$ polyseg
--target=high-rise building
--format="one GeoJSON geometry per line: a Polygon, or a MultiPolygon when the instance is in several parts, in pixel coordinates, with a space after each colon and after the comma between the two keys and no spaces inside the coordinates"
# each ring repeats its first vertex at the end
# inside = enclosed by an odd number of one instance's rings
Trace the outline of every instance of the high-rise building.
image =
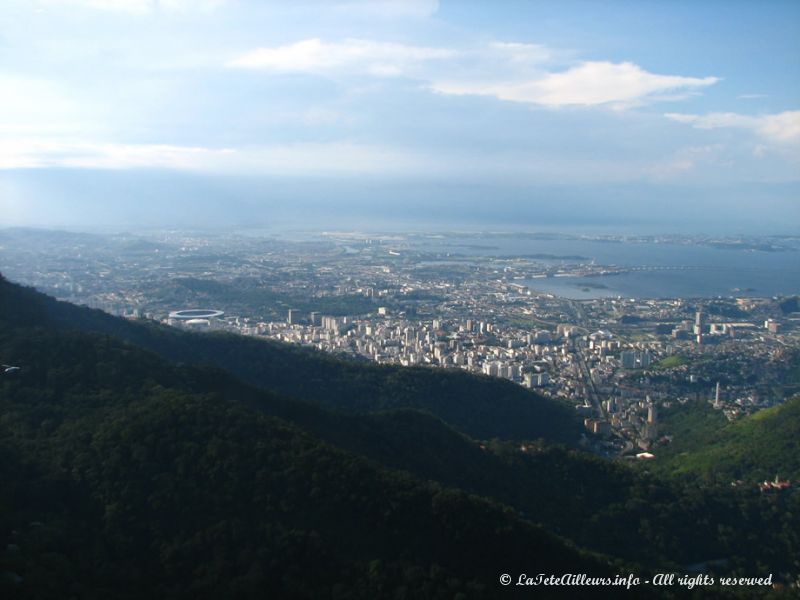
{"type": "Polygon", "coordinates": [[[647,418],[645,426],[645,439],[651,442],[657,438],[658,434],[658,421],[657,406],[652,401],[649,394],[646,399],[647,407],[647,418]]]}
{"type": "Polygon", "coordinates": [[[705,320],[704,315],[701,309],[696,312],[695,320],[694,329],[693,331],[695,335],[702,335],[705,331],[705,320]]]}
{"type": "Polygon", "coordinates": [[[648,409],[647,424],[653,424],[657,423],[658,414],[657,413],[657,406],[651,403],[648,405],[648,409]]]}
{"type": "Polygon", "coordinates": [[[524,385],[530,388],[543,387],[549,384],[549,377],[547,373],[526,373],[523,377],[524,385]]]}
{"type": "Polygon", "coordinates": [[[295,324],[299,323],[300,316],[300,311],[296,309],[289,309],[288,311],[287,320],[288,324],[295,324]]]}
{"type": "Polygon", "coordinates": [[[329,316],[323,316],[321,319],[322,327],[327,331],[335,333],[340,333],[343,328],[343,324],[342,320],[329,316]]]}
{"type": "Polygon", "coordinates": [[[636,367],[636,353],[633,351],[623,351],[620,356],[623,368],[627,368],[631,369],[636,367]]]}
{"type": "Polygon", "coordinates": [[[498,376],[498,363],[490,363],[488,362],[483,364],[483,373],[487,375],[494,376],[498,376]]]}

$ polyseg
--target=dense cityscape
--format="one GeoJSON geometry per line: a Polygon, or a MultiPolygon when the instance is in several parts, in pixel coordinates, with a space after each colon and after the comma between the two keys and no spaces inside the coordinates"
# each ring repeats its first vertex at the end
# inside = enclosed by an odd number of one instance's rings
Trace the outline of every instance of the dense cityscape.
{"type": "MultiPolygon", "coordinates": [[[[800,349],[800,310],[794,297],[758,297],[755,292],[708,298],[610,298],[572,299],[537,290],[537,283],[560,277],[585,291],[586,276],[616,277],[623,268],[572,255],[481,256],[474,253],[488,247],[477,243],[454,247],[451,235],[395,234],[308,234],[293,240],[262,236],[223,236],[180,233],[102,236],[63,233],[50,235],[32,230],[6,230],[1,238],[7,275],[64,299],[128,317],[150,319],[193,330],[224,330],[305,346],[351,359],[378,363],[458,369],[510,380],[570,404],[584,419],[587,446],[604,455],[650,457],[671,440],[659,432],[659,410],[690,400],[704,399],[731,420],[783,401],[800,390],[794,359],[800,349]]],[[[794,252],[793,239],[717,240],[684,237],[667,241],[674,244],[710,244],[759,252],[794,252]]],[[[664,238],[624,239],[625,244],[664,243],[664,238]]]]}

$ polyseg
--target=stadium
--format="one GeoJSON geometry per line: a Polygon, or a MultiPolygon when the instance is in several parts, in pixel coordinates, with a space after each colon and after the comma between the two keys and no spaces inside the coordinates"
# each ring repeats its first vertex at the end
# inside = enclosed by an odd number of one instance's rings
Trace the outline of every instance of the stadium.
{"type": "Polygon", "coordinates": [[[226,314],[222,311],[214,309],[187,309],[170,312],[167,321],[170,325],[193,329],[207,329],[212,327],[214,323],[221,319],[226,314]]]}
{"type": "Polygon", "coordinates": [[[187,321],[195,319],[206,319],[208,320],[221,318],[225,315],[223,311],[210,309],[188,309],[186,310],[180,310],[171,312],[168,318],[180,321],[187,321]]]}

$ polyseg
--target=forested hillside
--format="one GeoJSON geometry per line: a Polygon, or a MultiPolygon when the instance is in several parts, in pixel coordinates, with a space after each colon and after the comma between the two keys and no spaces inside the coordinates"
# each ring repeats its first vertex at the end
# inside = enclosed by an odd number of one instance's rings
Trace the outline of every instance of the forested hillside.
{"type": "MultiPolygon", "coordinates": [[[[76,597],[258,597],[268,587],[280,597],[498,597],[498,573],[536,571],[612,573],[632,569],[679,572],[712,559],[722,572],[747,576],[768,571],[787,582],[800,570],[800,506],[797,493],[759,494],[753,486],[734,489],[691,476],[680,480],[650,474],[541,439],[475,438],[431,411],[403,407],[368,412],[302,398],[302,383],[285,395],[244,383],[215,365],[177,364],[106,333],[86,333],[86,322],[150,339],[170,338],[172,331],[128,322],[86,309],[58,303],[3,281],[0,291],[0,359],[22,369],[0,379],[0,541],[8,549],[0,562],[3,592],[22,597],[61,597],[58,590],[71,589],[76,597]],[[85,323],[80,329],[69,325],[68,314],[85,323]],[[60,319],[54,328],[43,306],[60,319]]],[[[762,428],[730,439],[743,444],[751,435],[780,432],[790,453],[797,410],[764,412],[762,428]]],[[[175,332],[175,340],[185,348],[207,344],[205,335],[175,332]]],[[[312,362],[327,359],[274,344],[263,345],[279,358],[284,350],[312,362]]],[[[371,369],[372,384],[404,369],[371,369]]],[[[363,366],[330,360],[328,365],[358,372],[363,366]]],[[[225,336],[224,344],[254,344],[258,341],[225,336]]],[[[416,369],[410,377],[428,381],[429,371],[416,369]]]]}
{"type": "Polygon", "coordinates": [[[0,317],[10,322],[108,334],[155,352],[172,361],[213,365],[224,368],[246,382],[284,394],[317,402],[329,407],[365,412],[406,407],[426,410],[475,438],[530,439],[541,437],[550,440],[574,444],[580,435],[581,423],[571,409],[505,380],[435,369],[354,364],[324,354],[270,341],[225,334],[194,335],[161,325],[130,322],[97,311],[60,302],[31,290],[1,280],[0,317]]]}
{"type": "Polygon", "coordinates": [[[212,389],[203,394],[205,374],[201,369],[170,366],[157,356],[103,336],[4,326],[0,331],[0,352],[24,366],[19,375],[4,377],[0,389],[0,450],[3,487],[0,491],[0,541],[9,548],[0,561],[4,597],[60,597],[64,589],[81,598],[177,598],[262,597],[267,590],[279,597],[336,598],[414,597],[493,596],[498,574],[530,565],[555,572],[575,568],[598,573],[613,572],[606,560],[586,555],[495,502],[392,470],[331,445],[285,421],[254,410],[212,389]]]}
{"type": "Polygon", "coordinates": [[[780,405],[765,409],[730,424],[719,411],[715,411],[706,404],[702,406],[677,407],[667,418],[682,435],[675,436],[680,440],[673,449],[668,447],[657,467],[663,472],[700,477],[725,483],[741,479],[750,483],[776,477],[798,481],[800,477],[800,397],[796,397],[780,405]]]}

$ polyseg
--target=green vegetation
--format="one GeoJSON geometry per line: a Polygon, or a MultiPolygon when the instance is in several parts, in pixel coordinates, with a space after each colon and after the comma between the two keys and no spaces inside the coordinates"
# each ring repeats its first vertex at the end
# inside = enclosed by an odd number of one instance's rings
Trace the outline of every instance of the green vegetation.
{"type": "Polygon", "coordinates": [[[690,401],[686,405],[676,404],[667,409],[662,409],[659,416],[660,422],[660,433],[672,437],[672,443],[659,450],[659,457],[670,457],[702,447],[707,441],[717,435],[719,431],[726,427],[729,423],[723,412],[719,410],[715,410],[707,400],[690,401]]]}
{"type": "Polygon", "coordinates": [[[588,555],[527,522],[500,504],[384,467],[333,446],[291,424],[248,407],[251,402],[277,400],[270,393],[248,391],[224,374],[193,367],[173,367],[154,355],[103,336],[4,326],[0,330],[0,354],[13,357],[26,368],[18,377],[3,379],[0,389],[0,509],[0,542],[13,550],[0,555],[0,573],[14,574],[0,581],[2,597],[61,598],[65,589],[79,598],[151,598],[290,597],[300,598],[453,597],[493,597],[499,572],[526,569],[532,560],[540,568],[556,572],[571,568],[601,574],[615,571],[607,560],[588,555]]]}
{"type": "Polygon", "coordinates": [[[779,405],[762,411],[729,424],[720,411],[715,411],[707,405],[696,405],[676,411],[674,415],[665,417],[665,427],[675,430],[676,443],[664,453],[659,470],[680,475],[690,475],[723,482],[742,479],[750,483],[779,476],[797,481],[800,477],[800,396],[779,405]]]}
{"type": "MultiPolygon", "coordinates": [[[[0,279],[0,357],[24,368],[19,375],[0,379],[0,546],[11,549],[0,556],[0,596],[50,598],[125,598],[460,598],[499,597],[497,575],[504,572],[585,572],[593,574],[685,570],[686,565],[726,556],[725,572],[743,575],[771,572],[782,581],[800,573],[800,493],[761,495],[752,488],[701,485],[702,479],[672,480],[597,458],[551,441],[571,438],[571,420],[560,421],[561,408],[512,384],[424,369],[387,369],[356,365],[279,345],[243,338],[186,333],[117,319],[87,309],[58,303],[0,279]],[[245,382],[214,365],[235,367],[250,378],[245,382]],[[214,350],[222,353],[200,367],[192,357],[208,358],[214,350]],[[345,397],[347,379],[353,380],[353,398],[345,397]],[[481,425],[470,410],[489,422],[481,425]]],[[[678,409],[663,418],[698,442],[710,433],[718,412],[682,417],[678,409]]],[[[782,435],[796,438],[797,410],[755,419],[770,431],[783,418],[782,435]]],[[[654,588],[646,588],[643,597],[659,597],[654,588]]]]}
{"type": "Polygon", "coordinates": [[[674,354],[676,355],[669,356],[651,365],[650,369],[667,369],[676,367],[684,365],[689,363],[689,359],[682,355],[674,354]]]}
{"type": "Polygon", "coordinates": [[[163,303],[178,307],[189,306],[225,306],[237,310],[243,314],[257,314],[268,318],[285,319],[288,309],[297,309],[306,314],[314,309],[333,316],[374,313],[378,306],[369,298],[359,295],[310,297],[306,294],[289,294],[276,292],[256,278],[239,278],[230,282],[224,282],[194,278],[176,278],[167,285],[162,285],[149,291],[150,295],[163,303]]]}
{"type": "Polygon", "coordinates": [[[8,319],[20,324],[42,324],[67,330],[74,329],[111,335],[154,352],[174,362],[212,365],[225,369],[247,383],[286,395],[314,401],[330,408],[367,412],[400,408],[414,408],[428,411],[474,438],[535,439],[540,437],[559,442],[575,444],[582,430],[581,423],[572,409],[505,380],[471,375],[461,371],[358,364],[292,345],[229,334],[195,335],[165,326],[130,322],[96,311],[56,301],[33,291],[5,283],[0,301],[0,310],[8,319]]]}
{"type": "Polygon", "coordinates": [[[749,316],[747,312],[739,307],[727,301],[710,301],[703,304],[703,310],[710,315],[715,315],[729,319],[745,319],[749,316]]]}
{"type": "Polygon", "coordinates": [[[791,367],[788,374],[788,378],[789,384],[794,385],[800,384],[800,362],[791,367]]]}

